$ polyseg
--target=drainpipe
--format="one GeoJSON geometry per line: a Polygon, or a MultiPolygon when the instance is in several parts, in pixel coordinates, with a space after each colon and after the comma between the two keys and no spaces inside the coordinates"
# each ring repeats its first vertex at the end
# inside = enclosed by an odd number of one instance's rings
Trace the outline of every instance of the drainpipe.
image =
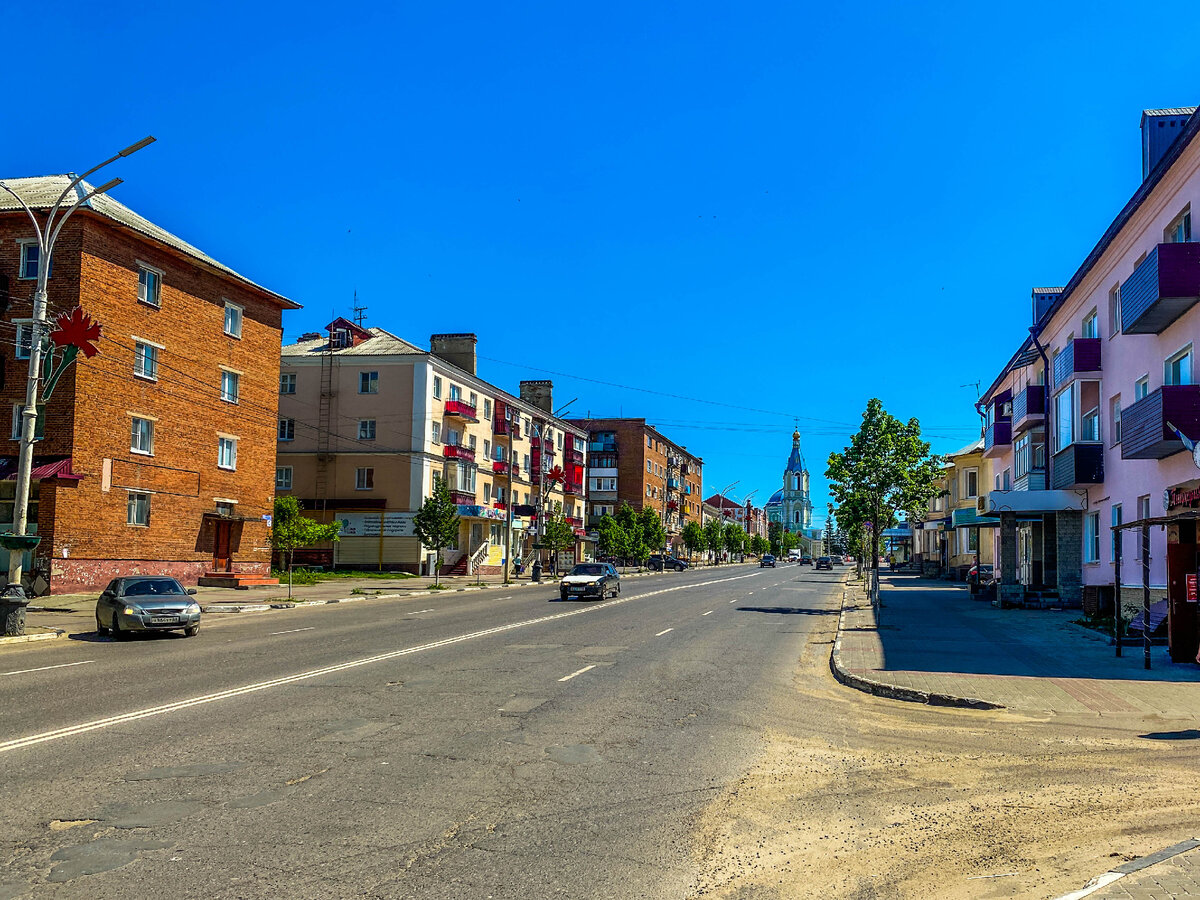
{"type": "Polygon", "coordinates": [[[1038,338],[1040,331],[1039,327],[1035,326],[1030,328],[1031,339],[1043,362],[1044,368],[1044,382],[1043,386],[1046,429],[1046,489],[1050,489],[1052,485],[1052,460],[1053,454],[1052,447],[1053,423],[1052,412],[1053,404],[1049,389],[1053,375],[1047,355],[1038,338]]]}

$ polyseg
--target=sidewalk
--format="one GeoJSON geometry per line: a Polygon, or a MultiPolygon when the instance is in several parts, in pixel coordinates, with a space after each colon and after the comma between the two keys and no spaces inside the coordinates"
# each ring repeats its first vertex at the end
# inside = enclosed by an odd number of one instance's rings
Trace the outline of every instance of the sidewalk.
{"type": "MultiPolygon", "coordinates": [[[[431,591],[432,576],[385,578],[336,578],[311,585],[293,585],[292,600],[288,600],[286,584],[248,588],[244,590],[213,587],[198,587],[195,598],[207,615],[268,611],[273,608],[286,609],[295,604],[328,604],[369,599],[389,599],[480,590],[488,590],[497,595],[530,587],[552,588],[558,580],[545,574],[540,584],[534,584],[527,575],[504,586],[501,575],[481,576],[441,576],[438,582],[445,590],[431,591]]],[[[51,595],[33,599],[27,613],[27,635],[48,639],[59,636],[94,632],[97,593],[51,595]]],[[[621,574],[622,579],[675,576],[674,572],[629,571],[621,574]]],[[[709,569],[716,572],[748,565],[732,563],[709,569]]]]}
{"type": "Polygon", "coordinates": [[[1072,622],[1083,616],[1079,610],[1002,610],[972,599],[965,586],[907,576],[882,577],[882,628],[878,628],[861,584],[849,584],[831,664],[839,679],[863,690],[903,699],[946,705],[1008,708],[1063,714],[1155,714],[1174,717],[1200,717],[1200,665],[1171,663],[1165,646],[1152,647],[1152,670],[1144,670],[1142,648],[1125,647],[1119,659],[1105,635],[1072,622]]]}

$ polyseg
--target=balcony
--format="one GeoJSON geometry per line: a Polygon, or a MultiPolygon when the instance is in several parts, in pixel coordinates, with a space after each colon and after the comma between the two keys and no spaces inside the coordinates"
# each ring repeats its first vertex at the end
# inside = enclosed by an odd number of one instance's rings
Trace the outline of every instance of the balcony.
{"type": "Polygon", "coordinates": [[[1073,443],[1053,456],[1051,489],[1062,490],[1104,483],[1103,462],[1103,445],[1099,443],[1073,443]]]}
{"type": "Polygon", "coordinates": [[[994,423],[984,431],[984,456],[990,458],[998,457],[1012,445],[1012,422],[1005,421],[994,423]]]}
{"type": "Polygon", "coordinates": [[[589,453],[617,453],[618,450],[616,442],[607,442],[593,441],[588,444],[589,453]]]}
{"type": "Polygon", "coordinates": [[[476,415],[476,408],[465,402],[459,399],[452,399],[446,401],[444,405],[444,415],[457,418],[470,422],[475,423],[479,421],[476,415]]]}
{"type": "Polygon", "coordinates": [[[496,460],[492,464],[492,471],[494,474],[507,475],[509,471],[509,465],[508,461],[496,460]]]}
{"type": "Polygon", "coordinates": [[[583,517],[565,516],[565,521],[574,528],[583,528],[583,517]]]}
{"type": "Polygon", "coordinates": [[[447,444],[444,448],[443,454],[446,459],[457,459],[469,462],[474,462],[475,458],[475,451],[469,447],[458,445],[447,444]]]}
{"type": "Polygon", "coordinates": [[[494,419],[493,424],[493,432],[498,435],[509,435],[511,430],[511,423],[501,415],[498,409],[497,414],[494,419]]]}
{"type": "Polygon", "coordinates": [[[584,463],[584,454],[582,450],[573,449],[567,454],[566,453],[567,461],[573,464],[582,466],[584,463]]]}
{"type": "Polygon", "coordinates": [[[1041,385],[1031,385],[1016,393],[1013,399],[1012,434],[1017,436],[1030,428],[1043,424],[1045,419],[1045,387],[1041,385]]]}
{"type": "Polygon", "coordinates": [[[667,486],[668,490],[672,490],[677,491],[680,486],[679,480],[673,477],[668,477],[667,482],[667,486]]]}
{"type": "Polygon", "coordinates": [[[520,423],[515,420],[511,423],[511,437],[515,440],[521,439],[522,435],[520,423]]]}
{"type": "Polygon", "coordinates": [[[1053,361],[1054,377],[1053,382],[1055,390],[1077,377],[1089,374],[1099,374],[1101,367],[1101,338],[1077,338],[1068,343],[1053,361]]]}
{"type": "Polygon", "coordinates": [[[580,484],[567,481],[564,481],[562,487],[563,492],[565,495],[578,496],[582,496],[582,487],[580,484]]]}
{"type": "Polygon", "coordinates": [[[471,493],[459,491],[451,491],[450,494],[452,503],[459,506],[472,506],[477,505],[475,495],[471,493]]]}
{"type": "Polygon", "coordinates": [[[1157,245],[1121,287],[1121,317],[1122,331],[1127,334],[1159,334],[1195,305],[1200,296],[1200,243],[1166,243],[1157,245]]]}
{"type": "Polygon", "coordinates": [[[1123,411],[1121,415],[1121,459],[1161,459],[1186,449],[1175,428],[1193,441],[1200,437],[1200,385],[1166,385],[1151,393],[1123,411]]]}
{"type": "Polygon", "coordinates": [[[503,511],[507,511],[507,503],[503,501],[493,501],[493,507],[498,510],[503,511]]]}

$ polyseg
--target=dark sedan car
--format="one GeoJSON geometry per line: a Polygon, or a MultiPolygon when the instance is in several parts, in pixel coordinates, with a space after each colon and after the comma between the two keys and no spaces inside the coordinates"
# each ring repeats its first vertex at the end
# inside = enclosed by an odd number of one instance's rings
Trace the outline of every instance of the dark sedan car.
{"type": "Polygon", "coordinates": [[[200,626],[201,609],[191,596],[197,592],[194,588],[185,589],[175,578],[161,576],[133,576],[114,579],[101,594],[96,605],[96,618],[97,632],[102,635],[110,634],[118,640],[133,632],[181,630],[189,637],[197,635],[200,626]]]}
{"type": "Polygon", "coordinates": [[[815,570],[826,569],[833,570],[833,564],[831,558],[827,556],[822,556],[817,558],[815,565],[815,570]]]}
{"type": "Polygon", "coordinates": [[[760,560],[760,567],[776,567],[776,558],[770,554],[764,554],[760,560]]]}
{"type": "Polygon", "coordinates": [[[608,563],[595,562],[577,564],[572,568],[571,572],[562,578],[560,585],[560,599],[564,601],[572,597],[583,599],[589,597],[603,599],[620,594],[620,577],[613,565],[608,563]]]}
{"type": "Polygon", "coordinates": [[[655,571],[662,571],[665,569],[673,569],[677,571],[682,571],[688,568],[688,562],[669,555],[659,554],[653,554],[648,559],[648,567],[655,571]]]}

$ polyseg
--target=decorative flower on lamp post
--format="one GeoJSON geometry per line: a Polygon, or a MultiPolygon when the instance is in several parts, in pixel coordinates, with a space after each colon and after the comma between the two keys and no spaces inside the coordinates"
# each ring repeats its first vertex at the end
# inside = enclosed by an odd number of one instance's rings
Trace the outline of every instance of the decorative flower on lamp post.
{"type": "Polygon", "coordinates": [[[57,315],[54,327],[49,336],[55,348],[47,353],[46,362],[47,373],[43,389],[43,399],[48,399],[61,376],[76,359],[81,351],[88,360],[98,354],[100,350],[95,345],[101,337],[101,326],[78,306],[70,312],[57,315]]]}

